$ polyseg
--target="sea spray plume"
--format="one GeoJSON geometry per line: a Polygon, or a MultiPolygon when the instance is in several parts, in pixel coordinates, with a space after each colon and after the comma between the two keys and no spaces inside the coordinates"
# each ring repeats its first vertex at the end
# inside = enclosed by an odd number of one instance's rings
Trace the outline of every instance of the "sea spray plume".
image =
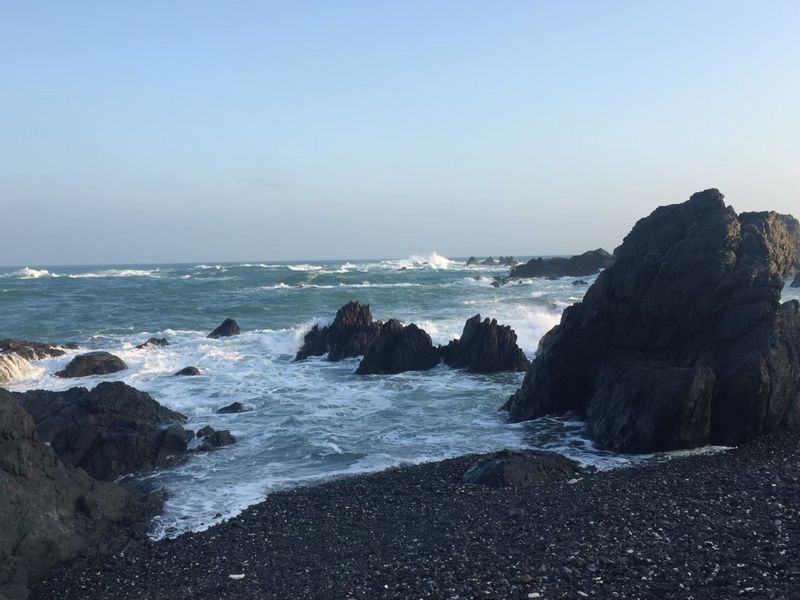
{"type": "Polygon", "coordinates": [[[713,188],[693,195],[686,203],[661,207],[636,224],[614,255],[615,263],[603,271],[580,302],[564,310],[561,322],[542,338],[540,347],[522,385],[506,405],[514,422],[573,411],[587,415],[592,436],[603,447],[630,452],[648,452],[712,444],[734,445],[761,434],[798,425],[800,408],[800,305],[796,300],[780,304],[783,278],[793,271],[800,255],[794,219],[771,212],[737,214],[723,203],[723,195],[713,188]]]}

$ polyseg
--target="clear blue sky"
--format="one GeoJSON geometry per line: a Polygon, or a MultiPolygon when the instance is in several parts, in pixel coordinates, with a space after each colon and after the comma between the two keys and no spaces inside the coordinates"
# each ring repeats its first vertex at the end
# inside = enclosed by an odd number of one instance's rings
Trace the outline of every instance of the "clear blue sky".
{"type": "Polygon", "coordinates": [[[384,257],[436,251],[446,255],[564,253],[617,244],[636,220],[660,204],[681,201],[700,188],[719,187],[738,210],[775,210],[800,213],[800,1],[710,1],[260,2],[19,2],[3,0],[0,9],[0,265],[384,257]]]}

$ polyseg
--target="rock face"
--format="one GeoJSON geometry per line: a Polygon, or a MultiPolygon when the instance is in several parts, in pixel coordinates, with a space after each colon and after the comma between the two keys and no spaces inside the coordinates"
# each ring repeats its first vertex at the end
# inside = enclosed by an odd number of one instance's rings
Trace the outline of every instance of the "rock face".
{"type": "Polygon", "coordinates": [[[240,334],[240,329],[238,324],[235,320],[228,318],[223,321],[218,327],[207,336],[209,338],[215,339],[223,337],[228,337],[235,336],[240,334]]]}
{"type": "Polygon", "coordinates": [[[369,347],[356,372],[358,374],[394,374],[407,371],[432,369],[440,363],[440,353],[433,345],[429,335],[414,324],[410,324],[404,327],[399,321],[393,319],[384,324],[377,339],[369,347]]]}
{"type": "Polygon", "coordinates": [[[581,277],[593,275],[613,263],[613,256],[602,248],[585,252],[580,255],[569,257],[535,258],[522,265],[511,268],[510,277],[562,277],[566,276],[573,277],[581,277]]]}
{"type": "Polygon", "coordinates": [[[328,360],[335,361],[363,355],[372,343],[377,339],[383,324],[379,322],[374,322],[368,305],[363,305],[357,302],[351,301],[337,311],[334,321],[328,326],[320,327],[316,325],[305,335],[303,344],[296,356],[295,360],[302,360],[311,356],[320,356],[328,353],[328,360]]]}
{"type": "Polygon", "coordinates": [[[783,279],[796,267],[800,252],[796,239],[797,221],[775,213],[736,213],[724,204],[722,194],[713,189],[695,194],[685,203],[661,207],[637,223],[615,253],[615,263],[602,271],[582,301],[566,309],[559,325],[545,335],[522,385],[506,405],[514,422],[571,411],[583,412],[589,421],[591,434],[604,447],[632,453],[694,447],[708,443],[735,445],[764,433],[796,426],[800,420],[800,305],[795,301],[780,304],[783,279]]]}
{"type": "Polygon", "coordinates": [[[525,371],[530,363],[516,343],[517,338],[516,333],[508,326],[499,325],[495,319],[486,319],[482,321],[479,314],[466,321],[461,337],[441,349],[443,360],[448,366],[456,368],[465,368],[471,372],[486,373],[505,371],[525,371]]]}
{"type": "Polygon", "coordinates": [[[552,452],[530,450],[524,451],[502,450],[477,463],[467,470],[463,477],[464,483],[482,485],[493,487],[529,487],[556,480],[567,480],[581,476],[583,472],[577,462],[552,452]]]}
{"type": "Polygon", "coordinates": [[[103,382],[90,391],[80,387],[61,392],[37,390],[11,394],[34,419],[39,437],[43,442],[47,442],[65,463],[83,468],[92,477],[103,480],[113,480],[119,476],[161,465],[185,452],[191,434],[180,425],[185,417],[162,406],[147,394],[120,382],[103,382]]]}
{"type": "Polygon", "coordinates": [[[110,548],[118,547],[132,532],[131,527],[153,515],[155,507],[117,485],[95,481],[83,471],[65,464],[53,450],[38,439],[33,420],[20,406],[10,393],[0,389],[0,514],[0,598],[21,599],[27,597],[27,584],[40,578],[57,563],[72,559],[101,541],[110,548]]]}
{"type": "Polygon", "coordinates": [[[0,384],[8,382],[23,374],[29,367],[31,361],[40,360],[45,358],[61,356],[65,353],[62,348],[47,344],[8,339],[1,339],[0,344],[0,384]]]}
{"type": "Polygon", "coordinates": [[[68,365],[63,370],[56,372],[56,376],[64,378],[73,378],[114,373],[128,368],[125,362],[118,357],[107,352],[99,351],[79,355],[72,359],[68,365]]]}
{"type": "Polygon", "coordinates": [[[200,370],[193,366],[188,366],[178,371],[173,375],[177,376],[197,376],[201,374],[200,370]]]}
{"type": "Polygon", "coordinates": [[[163,347],[169,345],[169,341],[165,338],[150,338],[145,342],[136,346],[136,349],[145,349],[155,347],[163,347]]]}

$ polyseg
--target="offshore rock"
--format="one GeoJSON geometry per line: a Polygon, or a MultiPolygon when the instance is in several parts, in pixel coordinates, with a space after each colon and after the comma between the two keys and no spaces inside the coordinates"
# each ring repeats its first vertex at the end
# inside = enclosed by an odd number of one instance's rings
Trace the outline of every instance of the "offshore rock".
{"type": "Polygon", "coordinates": [[[685,203],[661,207],[637,223],[615,253],[615,262],[600,274],[581,302],[565,309],[560,324],[545,335],[522,385],[506,405],[514,422],[573,411],[586,415],[592,436],[605,448],[635,452],[688,448],[707,444],[736,445],[761,434],[796,426],[800,420],[800,305],[795,301],[780,304],[783,281],[796,267],[800,254],[796,238],[799,225],[793,218],[770,212],[736,214],[717,189],[696,193],[685,203]]]}
{"type": "Polygon", "coordinates": [[[192,366],[188,366],[181,369],[174,374],[174,376],[197,376],[201,374],[200,370],[196,367],[192,366]]]}
{"type": "Polygon", "coordinates": [[[55,373],[57,377],[68,378],[72,378],[101,375],[114,373],[129,368],[123,360],[116,356],[107,352],[101,351],[97,351],[75,356],[64,369],[55,373]]]}
{"type": "Polygon", "coordinates": [[[145,349],[155,347],[163,347],[169,345],[169,341],[165,338],[150,338],[145,342],[136,346],[136,349],[145,349]]]}
{"type": "Polygon", "coordinates": [[[443,360],[449,366],[455,368],[465,368],[471,372],[486,373],[505,371],[524,371],[529,367],[529,362],[522,351],[518,346],[516,333],[508,326],[499,325],[495,319],[486,319],[482,321],[479,314],[467,320],[460,338],[452,341],[441,349],[443,360]]]}
{"type": "Polygon", "coordinates": [[[556,278],[568,276],[573,277],[583,277],[593,275],[606,268],[613,263],[613,256],[604,249],[596,249],[571,257],[535,258],[526,263],[512,268],[509,277],[514,278],[545,277],[556,278]]]}
{"type": "Polygon", "coordinates": [[[369,305],[363,305],[357,302],[351,301],[338,310],[334,319],[330,325],[322,327],[316,325],[305,335],[303,344],[296,356],[295,360],[302,360],[312,356],[320,356],[328,353],[328,360],[337,361],[348,358],[364,355],[369,347],[378,338],[383,323],[373,321],[369,305]]]}
{"type": "Polygon", "coordinates": [[[218,327],[207,336],[209,338],[215,339],[223,337],[228,337],[240,335],[240,328],[238,324],[235,320],[228,318],[223,321],[218,327]]]}
{"type": "Polygon", "coordinates": [[[429,335],[414,324],[410,324],[404,327],[399,321],[393,319],[384,324],[377,339],[369,347],[356,372],[358,374],[394,374],[407,371],[426,370],[436,367],[440,361],[440,353],[433,345],[429,335]]]}

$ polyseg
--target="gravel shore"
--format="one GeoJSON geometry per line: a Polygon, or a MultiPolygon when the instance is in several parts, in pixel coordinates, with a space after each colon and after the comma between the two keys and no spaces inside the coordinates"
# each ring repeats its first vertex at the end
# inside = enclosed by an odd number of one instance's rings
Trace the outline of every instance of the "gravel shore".
{"type": "Polygon", "coordinates": [[[492,489],[461,484],[461,476],[477,457],[466,457],[333,481],[326,484],[277,493],[233,519],[200,533],[130,548],[124,553],[69,565],[35,587],[32,597],[37,600],[188,599],[434,599],[623,598],[662,599],[741,598],[800,599],[800,439],[795,432],[761,438],[739,449],[712,455],[699,455],[590,475],[574,483],[559,482],[532,489],[492,489]]]}

